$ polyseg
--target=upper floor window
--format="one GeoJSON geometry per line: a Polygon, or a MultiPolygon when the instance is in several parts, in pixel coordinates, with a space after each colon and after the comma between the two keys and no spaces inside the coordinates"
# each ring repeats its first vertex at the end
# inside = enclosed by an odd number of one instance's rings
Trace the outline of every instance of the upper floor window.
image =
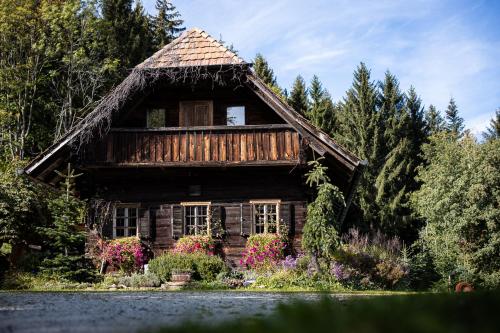
{"type": "Polygon", "coordinates": [[[187,235],[203,235],[208,233],[210,227],[210,223],[209,212],[210,203],[204,202],[199,203],[183,203],[180,205],[184,206],[184,223],[185,229],[184,233],[187,235]]]}
{"type": "Polygon", "coordinates": [[[115,207],[114,211],[113,220],[113,238],[126,237],[133,236],[137,236],[138,232],[138,209],[136,206],[126,205],[122,205],[115,207]]]}
{"type": "Polygon", "coordinates": [[[231,107],[227,107],[227,125],[230,126],[234,126],[245,125],[245,107],[243,106],[229,106],[231,107]]]}
{"type": "Polygon", "coordinates": [[[150,128],[155,128],[164,127],[165,125],[165,109],[152,109],[147,111],[147,127],[150,128]]]}
{"type": "Polygon", "coordinates": [[[254,226],[254,231],[256,234],[265,233],[278,233],[279,207],[279,201],[277,200],[275,201],[251,201],[253,206],[254,226]]]}

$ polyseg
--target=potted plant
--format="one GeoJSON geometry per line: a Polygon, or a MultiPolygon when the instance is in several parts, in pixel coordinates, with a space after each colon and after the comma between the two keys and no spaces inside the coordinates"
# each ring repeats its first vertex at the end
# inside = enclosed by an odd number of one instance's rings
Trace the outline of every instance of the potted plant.
{"type": "Polygon", "coordinates": [[[192,272],[191,270],[179,269],[173,269],[171,275],[171,281],[174,282],[191,282],[192,272]]]}

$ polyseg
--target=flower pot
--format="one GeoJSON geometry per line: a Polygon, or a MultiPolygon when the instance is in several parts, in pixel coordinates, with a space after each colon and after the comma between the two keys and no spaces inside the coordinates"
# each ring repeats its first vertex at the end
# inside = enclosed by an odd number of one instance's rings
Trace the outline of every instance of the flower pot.
{"type": "Polygon", "coordinates": [[[174,272],[176,273],[172,273],[171,280],[173,282],[190,282],[191,280],[191,273],[189,272],[174,272]]]}

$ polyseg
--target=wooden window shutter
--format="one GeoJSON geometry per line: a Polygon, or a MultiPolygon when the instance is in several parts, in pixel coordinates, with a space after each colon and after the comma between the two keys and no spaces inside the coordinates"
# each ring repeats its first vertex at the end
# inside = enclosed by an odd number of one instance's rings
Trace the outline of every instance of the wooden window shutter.
{"type": "Polygon", "coordinates": [[[241,233],[240,231],[241,236],[247,237],[253,234],[254,226],[253,227],[254,222],[253,213],[253,205],[249,203],[244,203],[240,204],[240,217],[241,233]]]}
{"type": "Polygon", "coordinates": [[[285,230],[288,236],[289,235],[294,235],[294,231],[293,214],[292,209],[293,211],[293,205],[287,202],[282,202],[280,203],[279,212],[279,220],[280,218],[279,225],[280,231],[285,230]]]}
{"type": "Polygon", "coordinates": [[[224,228],[223,213],[223,207],[220,205],[211,205],[210,207],[211,211],[210,230],[212,236],[216,236],[221,234],[224,228]]]}
{"type": "Polygon", "coordinates": [[[172,238],[177,239],[178,239],[183,236],[184,232],[183,209],[184,207],[180,205],[171,205],[171,218],[172,234],[172,238]]]}
{"type": "Polygon", "coordinates": [[[179,107],[179,127],[202,126],[209,126],[213,125],[213,101],[207,100],[205,101],[181,101],[179,107]]]}
{"type": "Polygon", "coordinates": [[[151,234],[150,229],[150,213],[149,208],[140,208],[139,211],[139,221],[138,219],[139,226],[138,224],[139,231],[139,235],[141,239],[149,239],[151,234]]]}

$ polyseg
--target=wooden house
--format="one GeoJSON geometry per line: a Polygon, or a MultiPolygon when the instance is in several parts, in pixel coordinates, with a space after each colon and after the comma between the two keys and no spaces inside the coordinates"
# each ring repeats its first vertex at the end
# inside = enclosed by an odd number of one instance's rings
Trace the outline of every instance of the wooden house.
{"type": "Polygon", "coordinates": [[[345,149],[289,106],[256,76],[249,64],[200,29],[191,29],[133,69],[128,77],[104,98],[96,108],[72,130],[46,151],[33,160],[25,169],[25,173],[37,181],[54,186],[62,180],[56,170],[64,170],[68,163],[84,175],[77,179],[78,196],[88,200],[90,212],[89,227],[96,229],[103,238],[112,238],[137,235],[150,244],[155,253],[171,248],[177,239],[187,234],[202,234],[224,229],[225,233],[221,241],[226,258],[235,262],[242,250],[249,235],[256,233],[273,233],[286,229],[294,248],[300,248],[301,231],[306,220],[306,208],[314,192],[304,183],[308,160],[323,156],[332,181],[343,191],[348,205],[338,214],[341,221],[345,218],[363,162],[345,149]]]}

